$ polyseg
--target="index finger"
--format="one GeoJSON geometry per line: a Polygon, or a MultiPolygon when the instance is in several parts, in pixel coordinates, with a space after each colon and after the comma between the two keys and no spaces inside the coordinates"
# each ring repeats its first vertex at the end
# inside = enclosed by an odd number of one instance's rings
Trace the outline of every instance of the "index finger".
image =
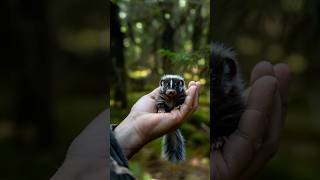
{"type": "Polygon", "coordinates": [[[193,85],[188,88],[188,90],[187,95],[185,99],[185,101],[182,105],[180,109],[181,114],[182,113],[186,113],[185,114],[193,110],[193,106],[195,99],[195,98],[197,91],[197,86],[195,85],[193,85]]]}

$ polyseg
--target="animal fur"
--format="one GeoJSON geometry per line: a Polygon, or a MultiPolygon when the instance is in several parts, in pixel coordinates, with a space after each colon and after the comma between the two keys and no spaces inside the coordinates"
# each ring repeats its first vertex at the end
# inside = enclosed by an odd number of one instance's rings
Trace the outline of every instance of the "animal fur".
{"type": "MultiPolygon", "coordinates": [[[[160,88],[160,93],[156,100],[156,105],[158,113],[162,113],[169,112],[175,108],[175,107],[179,107],[184,103],[186,95],[185,88],[185,84],[184,80],[181,76],[175,75],[164,75],[161,79],[159,84],[160,88]]],[[[185,148],[184,139],[179,129],[174,130],[174,131],[164,135],[162,143],[162,157],[167,160],[174,163],[178,163],[185,160],[185,148]]]]}
{"type": "Polygon", "coordinates": [[[230,48],[225,47],[223,44],[218,44],[216,43],[211,45],[210,69],[211,69],[210,73],[211,91],[210,95],[211,105],[210,109],[211,125],[210,130],[211,142],[211,146],[214,149],[218,149],[222,148],[229,135],[237,129],[240,118],[245,108],[243,96],[243,84],[240,76],[238,63],[236,59],[236,53],[230,48]]]}

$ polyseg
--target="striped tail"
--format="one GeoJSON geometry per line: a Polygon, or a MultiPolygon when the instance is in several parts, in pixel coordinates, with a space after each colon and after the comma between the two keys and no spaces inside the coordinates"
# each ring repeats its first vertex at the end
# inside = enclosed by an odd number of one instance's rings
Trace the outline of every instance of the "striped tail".
{"type": "Polygon", "coordinates": [[[167,160],[173,163],[178,163],[185,160],[185,148],[184,139],[179,129],[176,130],[163,136],[162,147],[162,157],[167,160]]]}

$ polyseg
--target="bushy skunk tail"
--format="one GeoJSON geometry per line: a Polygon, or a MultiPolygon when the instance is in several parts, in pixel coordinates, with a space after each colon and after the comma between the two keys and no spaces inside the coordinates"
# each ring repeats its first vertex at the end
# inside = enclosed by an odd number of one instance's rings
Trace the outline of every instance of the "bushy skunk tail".
{"type": "Polygon", "coordinates": [[[178,163],[185,160],[185,146],[184,139],[179,129],[176,129],[176,130],[172,132],[165,135],[164,135],[162,143],[162,157],[167,160],[173,163],[178,163]]]}

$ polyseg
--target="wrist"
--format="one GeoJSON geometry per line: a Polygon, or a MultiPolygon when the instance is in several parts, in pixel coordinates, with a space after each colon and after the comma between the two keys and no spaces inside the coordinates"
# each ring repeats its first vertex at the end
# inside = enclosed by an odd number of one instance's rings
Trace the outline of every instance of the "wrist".
{"type": "Polygon", "coordinates": [[[141,136],[138,131],[134,126],[134,123],[130,114],[129,114],[127,118],[120,123],[114,130],[114,134],[122,150],[124,155],[129,159],[138,151],[139,151],[144,144],[143,138],[141,136]]]}

